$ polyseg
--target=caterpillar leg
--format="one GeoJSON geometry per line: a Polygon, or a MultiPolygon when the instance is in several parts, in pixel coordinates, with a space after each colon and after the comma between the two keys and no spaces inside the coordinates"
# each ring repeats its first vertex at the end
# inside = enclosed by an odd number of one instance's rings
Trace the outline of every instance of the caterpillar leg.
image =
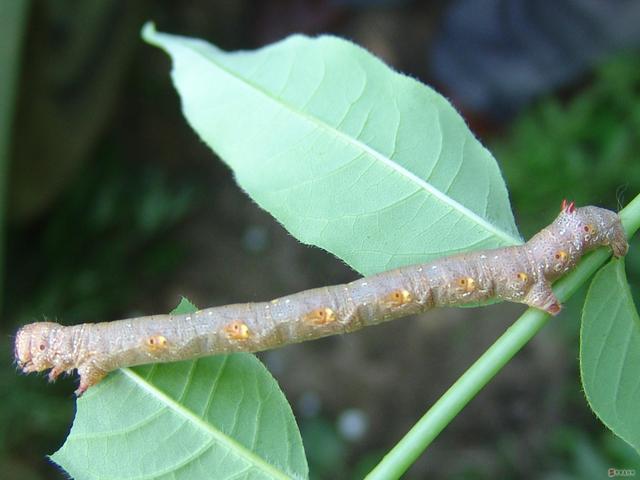
{"type": "Polygon", "coordinates": [[[551,284],[548,282],[538,282],[532,286],[523,301],[527,305],[544,311],[554,316],[559,314],[562,308],[562,307],[559,301],[555,296],[551,288],[551,284]]]}
{"type": "Polygon", "coordinates": [[[104,371],[89,363],[79,367],[77,370],[80,377],[80,383],[78,389],[74,392],[77,397],[79,397],[90,387],[98,383],[106,376],[107,372],[104,371]]]}
{"type": "Polygon", "coordinates": [[[59,367],[53,367],[48,374],[48,380],[50,383],[55,382],[55,381],[59,376],[60,375],[66,371],[63,368],[59,367]]]}

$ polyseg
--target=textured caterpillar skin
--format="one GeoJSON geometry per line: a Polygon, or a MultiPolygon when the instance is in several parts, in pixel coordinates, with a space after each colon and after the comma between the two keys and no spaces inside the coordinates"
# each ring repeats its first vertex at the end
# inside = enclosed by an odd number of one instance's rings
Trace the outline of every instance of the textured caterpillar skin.
{"type": "Polygon", "coordinates": [[[585,252],[599,246],[611,246],[614,256],[626,255],[628,244],[618,215],[612,211],[590,206],[577,209],[564,201],[561,212],[552,224],[542,230],[523,245],[498,249],[473,252],[446,257],[427,264],[404,267],[357,280],[351,283],[309,290],[265,302],[219,306],[184,315],[158,315],[101,323],[64,326],[49,321],[25,325],[17,334],[15,342],[15,359],[25,373],[51,369],[48,379],[53,380],[62,373],[77,369],[80,376],[79,395],[114,369],[141,364],[181,360],[216,354],[243,351],[253,352],[349,331],[442,306],[456,306],[495,299],[523,303],[555,315],[562,309],[551,289],[551,283],[574,266],[585,252]]]}

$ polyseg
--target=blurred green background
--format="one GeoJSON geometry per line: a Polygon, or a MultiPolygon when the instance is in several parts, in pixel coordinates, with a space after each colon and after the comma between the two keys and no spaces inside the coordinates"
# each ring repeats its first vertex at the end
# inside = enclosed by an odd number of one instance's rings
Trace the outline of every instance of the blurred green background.
{"type": "MultiPolygon", "coordinates": [[[[255,48],[295,32],[333,33],[355,40],[396,68],[433,85],[450,98],[501,163],[521,232],[528,237],[555,217],[562,198],[616,209],[640,192],[640,61],[634,45],[611,47],[578,68],[570,78],[555,79],[528,92],[509,108],[482,108],[464,101],[464,92],[443,83],[433,59],[441,42],[458,36],[447,16],[462,2],[272,0],[258,1],[40,1],[8,0],[0,4],[0,217],[1,259],[0,470],[2,478],[38,479],[67,478],[44,457],[61,446],[74,416],[74,378],[65,378],[50,386],[42,377],[18,375],[12,362],[12,336],[20,325],[48,318],[67,324],[170,311],[184,294],[199,306],[266,299],[308,288],[351,280],[357,275],[324,251],[300,245],[238,189],[228,169],[201,143],[185,122],[169,77],[168,58],[138,38],[143,21],[153,19],[160,30],[204,38],[226,49],[255,48]]],[[[290,400],[302,431],[313,479],[360,478],[524,309],[514,304],[484,308],[440,310],[358,333],[284,348],[261,355],[290,400]]],[[[562,479],[605,478],[608,467],[638,468],[638,455],[606,431],[589,410],[580,387],[577,365],[580,298],[576,298],[563,315],[546,328],[457,418],[409,472],[406,478],[529,478],[562,479]]],[[[626,268],[635,293],[640,285],[640,243],[635,239],[626,268]]]]}

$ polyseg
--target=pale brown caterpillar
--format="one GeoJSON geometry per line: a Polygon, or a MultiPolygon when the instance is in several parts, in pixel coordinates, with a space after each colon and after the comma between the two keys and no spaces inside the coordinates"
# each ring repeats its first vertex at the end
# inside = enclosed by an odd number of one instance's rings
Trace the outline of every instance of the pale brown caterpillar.
{"type": "Polygon", "coordinates": [[[334,334],[353,331],[374,324],[441,306],[456,306],[493,300],[504,300],[522,303],[556,315],[562,309],[551,289],[551,283],[574,266],[585,252],[598,246],[609,245],[615,256],[625,256],[628,246],[619,217],[615,212],[591,206],[576,209],[573,203],[563,203],[561,212],[555,221],[523,245],[454,255],[426,264],[404,267],[364,278],[350,283],[304,291],[267,302],[229,305],[211,308],[184,315],[158,315],[101,323],[64,326],[50,322],[33,323],[20,328],[15,340],[15,359],[24,373],[50,370],[49,379],[54,380],[62,373],[76,369],[80,376],[79,395],[102,379],[108,372],[121,367],[158,362],[166,362],[240,351],[254,352],[334,334]]]}

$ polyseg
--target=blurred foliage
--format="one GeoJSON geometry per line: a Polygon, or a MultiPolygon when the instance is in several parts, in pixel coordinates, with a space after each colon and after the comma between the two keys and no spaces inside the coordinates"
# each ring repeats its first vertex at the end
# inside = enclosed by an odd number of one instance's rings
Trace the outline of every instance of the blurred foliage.
{"type": "Polygon", "coordinates": [[[301,433],[310,470],[310,478],[314,480],[333,478],[343,478],[345,475],[346,463],[346,442],[341,438],[333,424],[326,418],[322,416],[318,416],[301,422],[301,433]]]}
{"type": "Polygon", "coordinates": [[[139,46],[137,34],[145,13],[145,1],[129,2],[98,0],[87,2],[54,1],[34,2],[29,20],[28,39],[22,60],[23,66],[12,143],[11,186],[8,192],[10,208],[7,216],[12,220],[29,221],[45,211],[74,177],[84,163],[90,160],[96,144],[117,107],[122,85],[131,70],[131,63],[139,46]]]}
{"type": "Polygon", "coordinates": [[[540,214],[548,216],[559,208],[558,192],[579,205],[594,204],[616,208],[616,199],[624,204],[624,192],[628,189],[630,199],[640,190],[640,163],[637,157],[640,146],[640,63],[637,56],[629,54],[607,63],[597,70],[593,79],[583,90],[565,100],[558,96],[549,97],[521,115],[510,129],[506,138],[494,143],[490,148],[500,161],[512,198],[514,210],[519,218],[522,231],[526,238],[539,229],[541,223],[540,214]]]}
{"type": "Polygon", "coordinates": [[[386,452],[377,451],[352,453],[352,446],[329,416],[325,414],[320,414],[299,419],[302,435],[310,471],[310,480],[317,480],[341,478],[346,479],[362,479],[380,461],[386,452]]]}
{"type": "Polygon", "coordinates": [[[127,304],[131,295],[140,293],[140,279],[131,272],[139,272],[146,282],[156,283],[154,279],[179,265],[181,253],[174,245],[158,240],[159,234],[166,233],[184,217],[194,200],[196,185],[177,187],[171,184],[166,172],[150,165],[127,165],[107,155],[102,160],[86,167],[42,225],[14,231],[9,245],[10,251],[7,268],[18,273],[7,287],[10,299],[29,299],[18,304],[11,300],[7,306],[23,319],[36,318],[46,312],[53,314],[64,311],[64,323],[73,323],[102,316],[127,304]],[[41,262],[46,262],[47,268],[43,270],[41,262]],[[29,245],[29,251],[24,250],[24,245],[29,245]]]}
{"type": "MultiPolygon", "coordinates": [[[[42,318],[43,313],[60,318],[61,323],[72,324],[94,319],[109,319],[121,314],[133,297],[160,285],[162,279],[180,264],[184,253],[181,246],[167,236],[193,208],[200,192],[198,184],[182,185],[157,166],[144,164],[127,164],[108,152],[98,157],[100,161],[86,165],[43,222],[24,228],[15,228],[9,232],[7,271],[12,273],[7,288],[6,316],[22,324],[42,318]]],[[[6,360],[0,368],[0,403],[0,463],[7,465],[9,478],[25,478],[30,464],[45,468],[44,456],[57,449],[73,418],[73,403],[70,398],[76,379],[66,378],[50,386],[39,377],[17,375],[9,360],[12,356],[11,339],[5,336],[6,340],[0,344],[0,353],[6,360]]],[[[4,323],[4,333],[12,332],[16,327],[4,323]]]]}
{"type": "Polygon", "coordinates": [[[625,442],[608,431],[604,432],[599,435],[590,435],[583,430],[575,427],[559,427],[553,433],[553,438],[549,448],[550,465],[546,473],[539,478],[546,480],[557,480],[564,479],[568,480],[597,479],[603,478],[609,468],[617,468],[638,469],[640,465],[640,460],[634,450],[625,442]]]}

